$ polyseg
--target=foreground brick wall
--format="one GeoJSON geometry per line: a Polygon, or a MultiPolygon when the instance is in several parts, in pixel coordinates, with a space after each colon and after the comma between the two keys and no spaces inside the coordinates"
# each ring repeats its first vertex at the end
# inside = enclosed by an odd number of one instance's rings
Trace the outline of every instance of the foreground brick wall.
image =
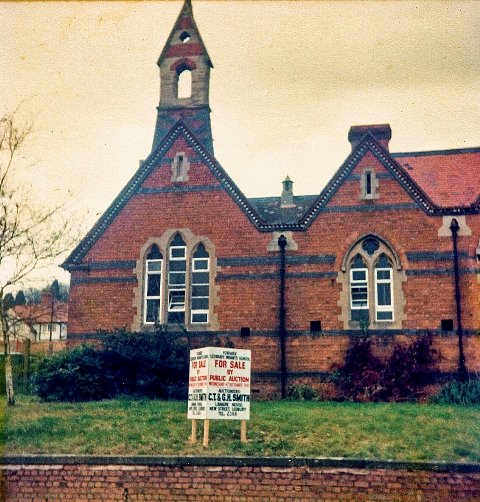
{"type": "Polygon", "coordinates": [[[480,501],[480,464],[415,463],[321,459],[230,458],[124,457],[32,456],[28,457],[3,457],[1,502],[43,502],[57,500],[87,500],[107,502],[122,501],[227,501],[231,502],[296,501],[395,501],[399,502],[480,501]]]}

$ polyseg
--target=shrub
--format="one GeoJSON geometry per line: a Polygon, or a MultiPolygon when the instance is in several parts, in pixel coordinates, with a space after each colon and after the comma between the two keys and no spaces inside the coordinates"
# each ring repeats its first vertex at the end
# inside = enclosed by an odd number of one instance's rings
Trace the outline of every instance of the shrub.
{"type": "Polygon", "coordinates": [[[190,347],[188,338],[177,332],[169,332],[160,327],[151,333],[131,333],[124,330],[117,330],[113,333],[100,333],[98,337],[104,339],[102,348],[96,349],[90,345],[79,346],[71,350],[41,358],[36,369],[36,392],[43,400],[58,401],[80,401],[97,400],[124,394],[139,397],[170,399],[186,399],[188,392],[189,352],[190,347]]]}
{"type": "Polygon", "coordinates": [[[37,394],[43,399],[49,401],[82,401],[97,400],[110,397],[114,394],[113,382],[106,369],[106,365],[101,353],[90,345],[82,345],[70,350],[60,352],[53,355],[42,357],[37,364],[35,380],[37,394]]]}
{"type": "Polygon", "coordinates": [[[411,344],[407,348],[399,344],[395,346],[392,354],[385,364],[382,374],[382,399],[390,401],[397,401],[414,400],[419,390],[425,385],[429,370],[437,360],[437,353],[432,347],[432,339],[431,335],[427,335],[418,338],[411,344]]]}
{"type": "Polygon", "coordinates": [[[469,405],[480,405],[480,380],[473,380],[465,383],[455,381],[451,382],[441,389],[439,393],[432,401],[438,404],[469,405]]]}
{"type": "Polygon", "coordinates": [[[177,332],[170,332],[160,327],[152,333],[131,333],[121,329],[106,335],[103,349],[108,365],[108,370],[114,379],[117,393],[165,399],[185,399],[188,393],[189,351],[190,347],[188,339],[177,332]]]}
{"type": "Polygon", "coordinates": [[[344,365],[334,367],[329,379],[337,386],[338,398],[356,401],[366,401],[377,400],[377,394],[380,389],[380,385],[382,366],[381,360],[374,356],[372,352],[371,339],[364,337],[358,337],[353,340],[346,354],[344,365]]]}
{"type": "Polygon", "coordinates": [[[288,389],[287,396],[289,399],[296,400],[303,400],[307,401],[316,400],[318,397],[318,392],[312,387],[308,384],[304,384],[306,385],[292,386],[288,389]]]}
{"type": "Polygon", "coordinates": [[[353,340],[347,352],[344,364],[333,368],[330,379],[336,386],[339,398],[356,401],[397,401],[414,400],[421,388],[425,383],[430,369],[437,360],[437,353],[432,347],[432,338],[430,334],[417,339],[407,347],[397,344],[394,348],[391,356],[386,360],[381,360],[373,355],[371,339],[367,337],[357,338],[353,340]]]}

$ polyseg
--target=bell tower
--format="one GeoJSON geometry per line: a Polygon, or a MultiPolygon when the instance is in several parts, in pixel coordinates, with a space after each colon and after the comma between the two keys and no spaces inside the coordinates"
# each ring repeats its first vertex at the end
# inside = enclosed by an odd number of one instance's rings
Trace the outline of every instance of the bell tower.
{"type": "Polygon", "coordinates": [[[181,118],[209,151],[213,154],[213,140],[211,130],[209,98],[209,88],[210,70],[213,66],[194,20],[191,0],[185,0],[184,4],[157,63],[160,69],[160,100],[154,137],[152,151],[156,149],[160,142],[172,126],[181,118]]]}

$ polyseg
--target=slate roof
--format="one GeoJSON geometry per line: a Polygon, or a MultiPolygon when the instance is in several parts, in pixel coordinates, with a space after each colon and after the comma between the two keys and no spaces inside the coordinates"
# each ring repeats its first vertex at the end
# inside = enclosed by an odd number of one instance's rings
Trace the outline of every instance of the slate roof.
{"type": "Polygon", "coordinates": [[[392,153],[392,157],[403,167],[406,172],[425,192],[435,205],[441,208],[464,208],[478,206],[480,202],[480,148],[463,149],[406,153],[392,153]]]}
{"type": "Polygon", "coordinates": [[[318,196],[316,195],[304,195],[302,196],[293,196],[295,207],[281,207],[281,196],[273,197],[251,198],[248,199],[250,203],[256,210],[262,221],[269,224],[294,223],[298,222],[310,208],[318,196]]]}
{"type": "Polygon", "coordinates": [[[306,229],[320,213],[368,150],[372,152],[426,214],[431,215],[480,213],[480,148],[426,152],[391,154],[369,131],[364,135],[319,195],[294,196],[295,207],[281,207],[281,197],[267,197],[247,199],[219,163],[204,147],[183,121],[179,120],[164,138],[160,145],[146,160],[90,231],[61,266],[68,270],[81,267],[83,258],[91,247],[98,239],[121,209],[140,188],[143,181],[156,166],[179,135],[183,135],[194,149],[205,164],[209,167],[225,189],[259,231],[290,230],[301,231],[306,229]]]}

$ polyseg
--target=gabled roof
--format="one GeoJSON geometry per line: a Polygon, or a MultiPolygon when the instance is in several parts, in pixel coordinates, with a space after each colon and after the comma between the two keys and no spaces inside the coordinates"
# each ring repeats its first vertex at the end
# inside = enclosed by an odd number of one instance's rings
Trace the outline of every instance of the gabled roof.
{"type": "Polygon", "coordinates": [[[27,304],[14,306],[12,309],[15,315],[29,325],[35,324],[60,323],[68,323],[68,305],[67,303],[56,300],[53,309],[51,305],[45,305],[44,303],[38,304],[27,304]]]}
{"type": "MultiPolygon", "coordinates": [[[[374,136],[371,130],[366,127],[366,132],[360,139],[356,138],[356,145],[350,154],[318,196],[312,197],[313,201],[310,207],[298,221],[287,224],[278,222],[278,218],[272,218],[259,229],[265,231],[278,229],[301,230],[308,228],[315,219],[322,211],[349,175],[368,151],[372,152],[383,165],[402,186],[417,204],[428,214],[435,214],[437,209],[434,203],[413,178],[409,176],[402,166],[396,162],[388,151],[374,136]]],[[[309,196],[305,196],[306,202],[309,196]]]]}
{"type": "Polygon", "coordinates": [[[406,173],[419,184],[437,207],[441,208],[470,208],[480,204],[480,148],[463,149],[406,153],[395,153],[391,156],[403,167],[406,173]]]}
{"type": "Polygon", "coordinates": [[[213,65],[194,19],[191,0],[185,0],[184,4],[182,8],[166,43],[158,60],[158,66],[165,58],[172,57],[198,55],[203,54],[208,60],[209,65],[213,68],[213,65]],[[182,30],[194,30],[199,41],[199,43],[195,45],[185,44],[173,44],[173,39],[176,32],[182,30]]]}
{"type": "Polygon", "coordinates": [[[61,266],[67,270],[80,269],[86,266],[82,262],[83,258],[108,227],[120,211],[137,192],[146,178],[159,164],[161,160],[179,136],[183,135],[190,145],[196,152],[197,156],[209,167],[225,189],[254,225],[261,226],[262,223],[256,212],[250,203],[216,159],[210,154],[182,120],[180,119],[170,130],[158,146],[141,165],[134,175],[88,233],[77,246],[61,266]]]}
{"type": "Polygon", "coordinates": [[[343,182],[353,170],[369,149],[427,215],[480,213],[480,193],[479,168],[480,148],[440,152],[425,152],[417,154],[391,154],[373,135],[371,131],[367,131],[318,197],[310,209],[298,223],[299,229],[307,228],[326,205],[343,182]],[[449,196],[447,190],[450,185],[451,196],[449,196]],[[466,188],[470,182],[470,188],[466,188]],[[465,189],[465,193],[460,192],[465,189]]]}

